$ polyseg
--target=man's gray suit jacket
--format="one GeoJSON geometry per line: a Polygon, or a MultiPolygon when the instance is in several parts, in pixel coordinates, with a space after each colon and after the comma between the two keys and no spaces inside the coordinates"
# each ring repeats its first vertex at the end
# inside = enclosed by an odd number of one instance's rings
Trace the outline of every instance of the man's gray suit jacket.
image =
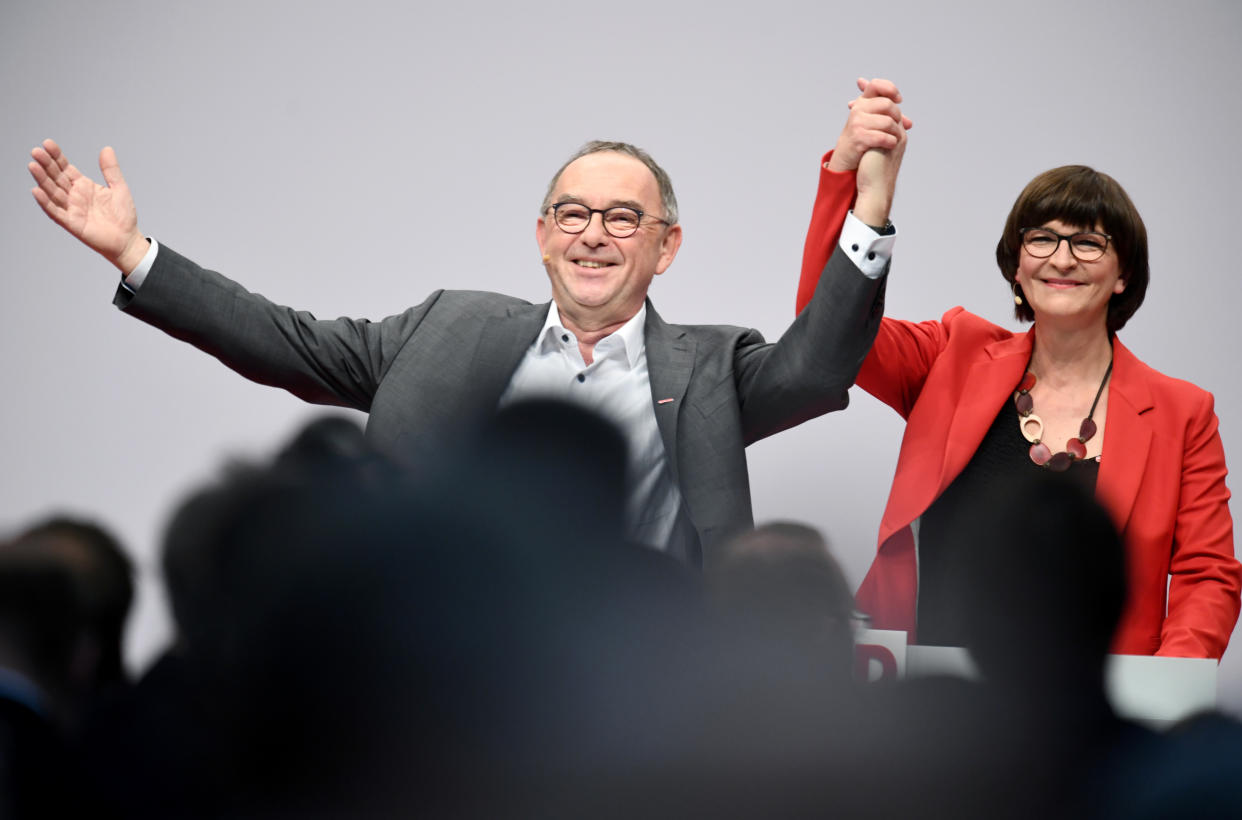
{"type": "MultiPolygon", "coordinates": [[[[355,408],[369,413],[367,435],[379,449],[413,462],[442,444],[446,430],[496,410],[502,392],[544,323],[548,307],[495,293],[439,290],[421,304],[378,322],[352,319],[325,320],[275,304],[163,246],[137,294],[121,287],[114,302],[128,313],[204,350],[250,380],[285,389],[309,402],[355,408]]],[[[884,277],[869,279],[838,248],[827,264],[813,299],[777,343],[766,343],[758,331],[731,326],[666,324],[648,301],[645,338],[653,405],[671,473],[684,499],[684,512],[699,537],[703,564],[711,564],[723,539],[754,524],[744,448],[753,442],[848,404],[848,391],[875,336],[883,310],[884,277]]]]}

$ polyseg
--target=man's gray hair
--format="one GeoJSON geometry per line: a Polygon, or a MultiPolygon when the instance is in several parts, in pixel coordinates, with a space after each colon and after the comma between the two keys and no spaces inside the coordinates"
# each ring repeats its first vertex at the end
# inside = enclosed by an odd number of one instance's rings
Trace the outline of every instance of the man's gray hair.
{"type": "Polygon", "coordinates": [[[566,167],[581,157],[595,153],[609,151],[624,154],[639,160],[653,173],[657,183],[663,210],[662,218],[670,225],[678,223],[678,208],[670,177],[647,152],[629,143],[612,141],[594,140],[584,145],[559,168],[549,183],[541,208],[541,215],[552,205],[551,198],[554,190],[566,167]]]}

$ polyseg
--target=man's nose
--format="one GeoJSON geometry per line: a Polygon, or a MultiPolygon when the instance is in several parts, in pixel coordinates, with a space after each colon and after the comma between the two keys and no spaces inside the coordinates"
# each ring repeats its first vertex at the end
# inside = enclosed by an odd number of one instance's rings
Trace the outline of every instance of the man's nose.
{"type": "Polygon", "coordinates": [[[581,234],[583,241],[593,246],[598,246],[604,244],[609,240],[610,236],[604,228],[604,214],[597,212],[592,212],[589,217],[588,224],[581,234]]]}

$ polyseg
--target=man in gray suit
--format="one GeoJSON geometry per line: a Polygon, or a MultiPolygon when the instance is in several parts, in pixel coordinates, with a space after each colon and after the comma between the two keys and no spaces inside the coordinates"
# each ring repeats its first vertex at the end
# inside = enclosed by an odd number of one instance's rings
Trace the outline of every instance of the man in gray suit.
{"type": "MultiPolygon", "coordinates": [[[[328,322],[278,305],[148,239],[138,230],[136,211],[111,147],[99,155],[105,186],[85,178],[49,139],[32,151],[33,195],[49,217],[122,270],[123,280],[114,302],[123,310],[201,348],[251,380],[285,389],[310,402],[347,406],[369,412],[368,435],[378,447],[414,461],[431,450],[447,429],[521,398],[553,395],[587,404],[619,424],[630,442],[630,528],[633,539],[664,549],[693,565],[712,562],[723,539],[753,523],[744,448],[750,443],[847,404],[847,393],[878,329],[891,238],[873,229],[886,227],[895,176],[877,163],[859,167],[857,206],[812,302],[777,343],[768,345],[757,331],[723,326],[684,326],[665,323],[646,296],[652,279],[671,265],[683,239],[675,198],[667,174],[643,151],[624,143],[589,143],[554,176],[541,209],[535,234],[552,287],[552,302],[538,305],[494,293],[440,290],[417,306],[379,322],[340,319],[328,322]]],[[[870,147],[902,152],[909,121],[900,114],[897,88],[880,80],[863,83],[836,149],[859,157],[870,147]]]]}

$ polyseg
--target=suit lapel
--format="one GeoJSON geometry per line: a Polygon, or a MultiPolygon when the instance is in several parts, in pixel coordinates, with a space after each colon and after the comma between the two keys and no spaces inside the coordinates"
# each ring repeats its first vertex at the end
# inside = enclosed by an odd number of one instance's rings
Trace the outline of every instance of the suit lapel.
{"type": "Polygon", "coordinates": [[[677,454],[678,423],[688,383],[694,367],[696,344],[683,329],[665,324],[648,299],[645,327],[645,350],[654,411],[672,473],[673,481],[681,486],[677,454]]]}
{"type": "Polygon", "coordinates": [[[1155,406],[1137,358],[1114,337],[1114,367],[1109,390],[1109,399],[1097,491],[1097,496],[1109,511],[1115,525],[1123,532],[1131,514],[1143,476],[1152,440],[1152,430],[1141,416],[1155,406]]]}
{"type": "Polygon", "coordinates": [[[543,326],[551,303],[533,305],[518,305],[507,308],[506,317],[494,319],[485,323],[479,336],[469,373],[473,383],[468,389],[470,394],[479,405],[494,410],[518,366],[543,326]]]}

